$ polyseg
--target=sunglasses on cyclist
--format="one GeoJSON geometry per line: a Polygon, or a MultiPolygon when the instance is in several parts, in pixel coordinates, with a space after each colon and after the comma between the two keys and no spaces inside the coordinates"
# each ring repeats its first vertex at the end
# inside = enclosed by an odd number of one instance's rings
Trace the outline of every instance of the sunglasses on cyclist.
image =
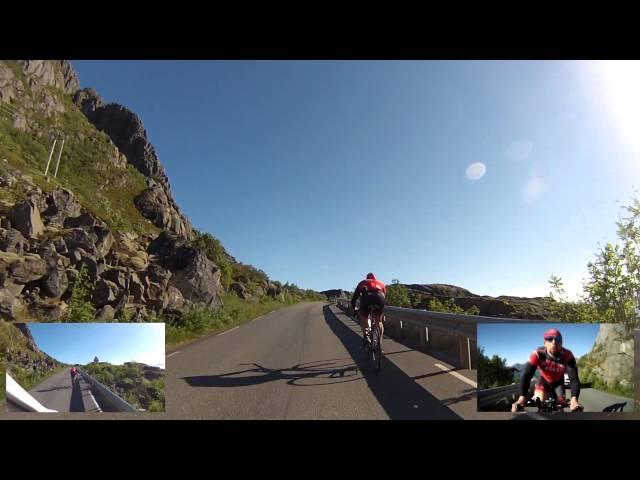
{"type": "Polygon", "coordinates": [[[556,340],[556,343],[562,343],[562,337],[560,336],[547,336],[549,337],[545,337],[545,341],[551,342],[555,340],[556,340]]]}

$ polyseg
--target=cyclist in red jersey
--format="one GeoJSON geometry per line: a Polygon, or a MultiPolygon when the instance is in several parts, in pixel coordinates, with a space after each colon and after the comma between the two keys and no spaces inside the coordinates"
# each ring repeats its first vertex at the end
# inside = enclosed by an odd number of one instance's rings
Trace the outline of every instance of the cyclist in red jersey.
{"type": "Polygon", "coordinates": [[[75,377],[76,376],[78,372],[75,366],[72,366],[70,369],[71,381],[72,385],[73,385],[75,377]]]}
{"type": "Polygon", "coordinates": [[[580,384],[576,360],[572,352],[562,346],[562,336],[559,330],[551,329],[544,333],[544,346],[537,349],[531,353],[521,379],[519,399],[512,405],[512,412],[517,411],[519,405],[524,406],[530,383],[535,373],[536,369],[540,369],[540,377],[534,389],[534,398],[538,398],[542,401],[546,400],[550,395],[555,396],[558,401],[565,402],[564,374],[567,373],[570,382],[571,394],[570,407],[572,411],[583,407],[578,402],[580,390],[580,384]]]}
{"type": "Polygon", "coordinates": [[[384,331],[383,324],[384,317],[383,312],[386,300],[386,287],[384,283],[376,279],[374,273],[368,273],[365,279],[358,283],[351,300],[352,307],[355,309],[357,299],[360,298],[360,308],[359,310],[360,324],[363,335],[363,346],[365,342],[365,334],[369,312],[369,306],[376,305],[380,307],[375,315],[374,319],[379,325],[382,337],[384,331]]]}

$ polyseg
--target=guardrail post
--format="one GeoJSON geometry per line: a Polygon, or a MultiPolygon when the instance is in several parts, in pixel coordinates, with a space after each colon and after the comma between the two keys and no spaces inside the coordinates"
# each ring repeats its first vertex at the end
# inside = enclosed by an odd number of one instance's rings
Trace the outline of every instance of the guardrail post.
{"type": "Polygon", "coordinates": [[[459,364],[458,366],[462,368],[468,367],[469,363],[468,361],[467,344],[467,338],[463,337],[458,337],[459,353],[458,360],[459,364]]]}
{"type": "Polygon", "coordinates": [[[477,350],[477,338],[475,339],[471,338],[467,338],[467,341],[469,349],[469,369],[477,369],[477,361],[478,357],[477,350]]]}

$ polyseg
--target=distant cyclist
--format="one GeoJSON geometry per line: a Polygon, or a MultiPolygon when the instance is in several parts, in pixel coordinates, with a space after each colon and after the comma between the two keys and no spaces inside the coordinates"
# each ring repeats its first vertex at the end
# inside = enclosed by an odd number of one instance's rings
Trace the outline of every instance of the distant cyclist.
{"type": "Polygon", "coordinates": [[[525,406],[530,383],[535,373],[536,369],[540,369],[541,374],[534,391],[534,397],[544,401],[552,395],[560,402],[566,402],[564,380],[564,374],[567,373],[571,390],[570,410],[577,410],[582,408],[578,401],[580,390],[580,384],[576,359],[570,350],[563,348],[562,343],[562,336],[559,330],[551,329],[544,332],[544,346],[538,348],[532,352],[526,365],[521,380],[519,399],[512,406],[512,413],[525,406]]]}
{"type": "Polygon", "coordinates": [[[74,366],[72,366],[70,370],[71,382],[73,386],[74,382],[74,381],[78,373],[78,371],[76,367],[74,366]]]}
{"type": "Polygon", "coordinates": [[[381,335],[381,339],[384,330],[383,325],[383,313],[386,300],[386,287],[384,283],[376,279],[374,273],[368,273],[365,279],[358,283],[351,300],[352,307],[355,311],[356,301],[360,299],[360,306],[358,313],[360,320],[360,324],[363,335],[363,345],[365,345],[366,339],[366,335],[367,321],[369,313],[369,307],[373,305],[380,306],[373,319],[379,324],[381,335]]]}

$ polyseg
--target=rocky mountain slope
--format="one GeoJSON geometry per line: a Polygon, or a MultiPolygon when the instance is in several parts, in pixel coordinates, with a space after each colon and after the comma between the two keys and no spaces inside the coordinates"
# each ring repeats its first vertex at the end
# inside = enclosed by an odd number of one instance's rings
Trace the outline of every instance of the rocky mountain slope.
{"type": "MultiPolygon", "coordinates": [[[[178,316],[195,306],[218,308],[224,291],[232,291],[245,300],[262,296],[283,299],[284,288],[253,267],[240,263],[221,247],[212,249],[194,229],[174,200],[166,173],[139,117],[124,106],[106,103],[93,89],[80,89],[80,82],[71,64],[63,60],[25,60],[21,61],[0,61],[0,318],[15,321],[62,321],[72,318],[138,321],[152,320],[161,315],[178,316]],[[48,175],[43,175],[51,157],[48,175]]],[[[295,288],[293,292],[303,299],[305,292],[295,288]]]]}

